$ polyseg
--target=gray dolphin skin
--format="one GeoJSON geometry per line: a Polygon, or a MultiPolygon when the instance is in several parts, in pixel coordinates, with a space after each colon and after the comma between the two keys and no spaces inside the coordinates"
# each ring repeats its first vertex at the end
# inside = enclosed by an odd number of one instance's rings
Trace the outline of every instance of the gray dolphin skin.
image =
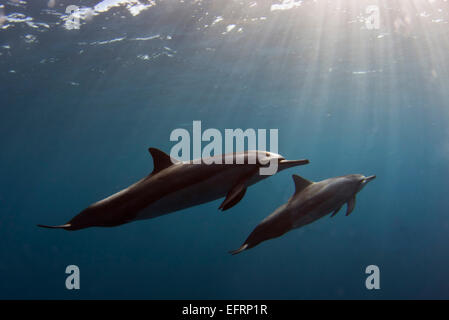
{"type": "Polygon", "coordinates": [[[359,174],[345,175],[347,176],[336,177],[316,182],[309,181],[297,175],[293,175],[293,179],[295,184],[295,193],[286,204],[284,204],[263,220],[253,231],[239,249],[229,252],[232,254],[237,254],[243,251],[254,247],[264,241],[278,237],[286,233],[291,230],[307,225],[323,217],[328,214],[332,213],[331,218],[338,212],[345,203],[347,204],[346,217],[354,210],[356,194],[370,181],[375,179],[375,175],[367,177],[359,174]]]}
{"type": "Polygon", "coordinates": [[[224,211],[236,205],[243,197],[248,187],[270,176],[268,175],[259,175],[259,169],[270,165],[268,161],[277,161],[278,168],[277,172],[293,167],[308,164],[309,160],[286,160],[281,155],[265,151],[248,151],[215,156],[203,159],[198,163],[191,161],[178,161],[158,149],[150,148],[149,151],[153,158],[154,168],[151,174],[125,189],[107,198],[93,204],[81,212],[64,225],[55,226],[37,225],[41,227],[71,230],[77,230],[90,227],[109,227],[121,225],[136,220],[149,219],[225,197],[225,199],[219,208],[224,211]],[[217,163],[218,158],[221,158],[221,163],[217,163]]]}

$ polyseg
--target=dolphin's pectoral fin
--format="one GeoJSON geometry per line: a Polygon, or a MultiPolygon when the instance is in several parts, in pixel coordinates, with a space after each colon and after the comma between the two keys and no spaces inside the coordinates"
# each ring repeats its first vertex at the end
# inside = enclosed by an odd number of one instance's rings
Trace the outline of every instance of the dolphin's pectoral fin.
{"type": "Polygon", "coordinates": [[[354,210],[355,206],[356,199],[354,194],[354,196],[348,201],[347,205],[347,209],[346,216],[347,216],[354,210]]]}
{"type": "Polygon", "coordinates": [[[154,148],[150,148],[148,149],[153,158],[154,168],[152,174],[158,173],[160,171],[171,166],[179,161],[175,159],[170,157],[171,156],[158,149],[154,148]]]}
{"type": "Polygon", "coordinates": [[[244,197],[247,187],[247,183],[250,178],[256,173],[254,172],[250,172],[250,173],[246,175],[240,179],[237,184],[235,184],[227,194],[225,199],[219,208],[223,211],[229,209],[235,205],[244,197]]]}
{"type": "Polygon", "coordinates": [[[341,208],[341,206],[335,210],[331,215],[330,217],[332,217],[336,215],[339,211],[341,208]]]}
{"type": "Polygon", "coordinates": [[[225,199],[219,208],[223,211],[230,209],[232,207],[238,203],[244,196],[247,188],[245,184],[246,183],[239,183],[229,191],[225,199]]]}

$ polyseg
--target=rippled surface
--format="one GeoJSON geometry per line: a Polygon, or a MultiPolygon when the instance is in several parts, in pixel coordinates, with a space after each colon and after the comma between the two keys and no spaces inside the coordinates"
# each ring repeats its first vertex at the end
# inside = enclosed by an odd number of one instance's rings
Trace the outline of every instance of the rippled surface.
{"type": "Polygon", "coordinates": [[[449,285],[445,278],[449,265],[448,170],[449,151],[448,134],[449,70],[448,61],[448,1],[233,1],[98,1],[7,1],[0,4],[0,180],[0,298],[9,298],[363,298],[449,298],[449,285]],[[242,202],[224,214],[217,210],[220,200],[159,218],[110,229],[89,229],[72,233],[38,229],[36,223],[61,224],[91,203],[120,190],[149,173],[153,165],[146,148],[151,146],[170,151],[169,132],[178,127],[191,129],[192,120],[201,120],[204,128],[279,128],[279,152],[287,158],[309,158],[312,164],[283,172],[250,188],[242,202]],[[288,199],[293,192],[293,172],[315,181],[348,173],[376,174],[378,178],[360,193],[354,213],[327,218],[234,257],[226,252],[239,246],[257,223],[288,199]],[[75,293],[64,289],[65,266],[76,263],[81,269],[81,290],[75,293]],[[377,264],[381,271],[381,290],[375,292],[364,289],[366,265],[377,264]],[[367,30],[367,6],[374,4],[380,7],[380,29],[367,30]],[[66,7],[78,5],[79,29],[75,28],[66,7]]]}

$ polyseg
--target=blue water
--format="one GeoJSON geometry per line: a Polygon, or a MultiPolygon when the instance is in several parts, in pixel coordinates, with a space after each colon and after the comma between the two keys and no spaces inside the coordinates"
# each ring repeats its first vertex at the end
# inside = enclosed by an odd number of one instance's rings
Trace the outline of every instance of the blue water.
{"type": "Polygon", "coordinates": [[[449,70],[448,3],[443,1],[305,1],[289,9],[269,11],[272,5],[283,1],[161,1],[133,16],[124,4],[99,13],[89,20],[82,20],[80,30],[66,30],[62,15],[69,3],[92,8],[98,1],[60,1],[49,9],[45,1],[1,2],[0,9],[0,94],[0,298],[46,298],[253,299],[346,299],[449,298],[447,275],[449,268],[449,181],[449,70]],[[36,224],[63,224],[91,203],[123,189],[152,171],[152,160],[146,149],[153,146],[168,152],[174,144],[168,137],[175,128],[191,129],[193,120],[201,120],[203,128],[279,129],[279,153],[289,159],[308,158],[310,165],[286,170],[250,188],[241,202],[227,212],[217,211],[220,200],[154,219],[136,222],[113,228],[91,228],[75,232],[41,229],[36,224]],[[239,247],[256,225],[294,193],[292,173],[315,181],[351,173],[376,174],[378,178],[360,192],[354,212],[348,217],[341,213],[332,219],[326,218],[233,257],[227,252],[239,247]],[[65,266],[73,264],[80,267],[81,290],[65,289],[65,266]],[[372,264],[380,266],[380,290],[365,289],[365,267],[372,264]],[[380,9],[380,29],[368,30],[364,21],[366,5],[377,4],[380,9]],[[21,13],[47,26],[11,21],[11,13],[21,13]]]}

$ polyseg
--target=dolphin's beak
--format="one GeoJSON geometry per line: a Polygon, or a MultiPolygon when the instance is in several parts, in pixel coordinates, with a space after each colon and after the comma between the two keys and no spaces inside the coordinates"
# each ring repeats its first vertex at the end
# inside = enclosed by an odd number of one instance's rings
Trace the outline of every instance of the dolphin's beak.
{"type": "Polygon", "coordinates": [[[372,175],[367,177],[364,179],[366,182],[368,182],[375,179],[376,177],[376,175],[372,175]]]}
{"type": "Polygon", "coordinates": [[[289,168],[297,166],[305,165],[309,163],[309,160],[305,159],[299,160],[286,160],[284,159],[279,161],[279,170],[283,170],[289,168]]]}

